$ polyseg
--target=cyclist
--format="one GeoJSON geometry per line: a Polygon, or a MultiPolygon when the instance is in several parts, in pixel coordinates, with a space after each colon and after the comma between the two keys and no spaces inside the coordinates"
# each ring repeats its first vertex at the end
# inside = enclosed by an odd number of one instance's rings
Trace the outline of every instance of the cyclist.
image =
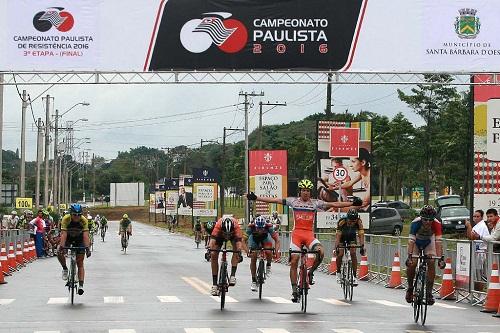
{"type": "Polygon", "coordinates": [[[280,219],[278,214],[277,211],[273,211],[272,214],[271,218],[271,222],[273,225],[275,231],[278,232],[280,231],[281,223],[281,219],[280,219]]]}
{"type": "Polygon", "coordinates": [[[103,215],[100,219],[100,228],[105,230],[106,233],[108,226],[107,222],[108,222],[105,216],[103,215]]]}
{"type": "Polygon", "coordinates": [[[208,221],[204,224],[205,240],[205,247],[208,247],[210,236],[212,232],[215,225],[215,222],[213,221],[208,221]]]}
{"type": "MultiPolygon", "coordinates": [[[[445,269],[445,263],[442,248],[442,228],[441,224],[436,218],[436,211],[431,205],[425,205],[420,212],[420,216],[411,222],[409,235],[408,248],[408,257],[406,261],[408,286],[405,299],[408,303],[412,303],[413,293],[413,283],[417,262],[417,260],[412,260],[412,254],[419,256],[419,249],[423,249],[426,256],[436,256],[440,257],[438,264],[441,269],[445,269]]],[[[428,268],[427,283],[427,287],[426,304],[433,305],[435,301],[432,293],[435,276],[435,267],[434,260],[428,258],[427,263],[428,268]]]]}
{"type": "MultiPolygon", "coordinates": [[[[312,182],[306,178],[298,182],[299,197],[289,197],[285,199],[279,198],[258,197],[253,193],[247,194],[247,199],[286,205],[293,208],[294,228],[291,234],[291,240],[290,249],[298,251],[304,246],[313,251],[319,251],[312,268],[309,272],[309,284],[314,285],[314,272],[318,267],[322,261],[324,256],[324,249],[320,242],[315,238],[313,230],[315,215],[318,210],[326,210],[330,208],[342,208],[352,206],[358,206],[362,204],[360,198],[355,198],[355,202],[325,202],[321,200],[311,199],[311,192],[314,186],[312,182]]],[[[291,255],[290,277],[292,288],[292,302],[298,302],[298,292],[296,283],[297,279],[297,269],[300,256],[296,254],[291,255]]]]}
{"type": "MultiPolygon", "coordinates": [[[[336,244],[337,264],[337,283],[341,283],[341,264],[345,249],[338,247],[345,244],[350,245],[357,245],[356,236],[359,240],[360,247],[360,254],[365,256],[364,241],[364,231],[362,222],[356,210],[351,208],[347,213],[347,217],[339,220],[336,233],[336,244]]],[[[351,256],[353,271],[353,285],[356,286],[358,285],[356,277],[357,263],[356,248],[351,248],[349,249],[351,256]]]]}
{"type": "MultiPolygon", "coordinates": [[[[231,241],[233,250],[234,249],[241,252],[239,253],[233,253],[231,261],[231,271],[229,281],[229,286],[234,286],[236,283],[236,278],[235,276],[238,263],[242,261],[241,251],[242,247],[242,233],[239,225],[235,218],[228,216],[220,218],[215,225],[211,235],[211,238],[209,246],[211,250],[220,250],[225,241],[231,241]]],[[[219,252],[213,251],[211,254],[211,265],[213,285],[211,291],[211,295],[218,296],[218,272],[219,266],[218,262],[219,252]]]]}
{"type": "Polygon", "coordinates": [[[195,234],[195,242],[197,238],[197,235],[201,241],[202,226],[200,221],[200,217],[197,217],[196,220],[193,230],[195,234]]]}
{"type": "MultiPolygon", "coordinates": [[[[129,219],[128,214],[124,214],[119,224],[119,230],[118,235],[122,236],[121,235],[126,232],[129,235],[127,236],[132,236],[132,221],[129,219]]],[[[122,250],[123,252],[123,247],[122,250]]]]}
{"type": "Polygon", "coordinates": [[[98,213],[95,217],[95,221],[96,227],[98,230],[100,226],[100,220],[101,218],[99,214],[98,213]]]}
{"type": "Polygon", "coordinates": [[[71,204],[70,209],[70,214],[64,216],[61,222],[61,230],[60,241],[58,251],[58,259],[63,269],[62,276],[63,280],[68,280],[68,272],[65,255],[66,251],[63,247],[68,247],[72,246],[77,247],[84,247],[86,248],[77,250],[76,260],[78,268],[78,278],[79,282],[78,293],[81,296],[84,292],[83,288],[85,275],[84,264],[84,254],[86,253],[87,257],[90,257],[91,253],[89,250],[90,243],[89,238],[88,220],[83,215],[81,204],[71,204]]]}
{"type": "MultiPolygon", "coordinates": [[[[248,243],[246,250],[249,255],[251,250],[257,250],[263,248],[271,248],[273,245],[273,238],[275,242],[275,259],[279,258],[280,241],[277,233],[274,229],[272,224],[263,216],[257,216],[254,221],[255,222],[249,224],[243,237],[248,243]]],[[[258,291],[257,285],[256,272],[257,252],[251,252],[251,258],[250,269],[252,278],[251,291],[258,291]]],[[[266,274],[271,274],[271,267],[272,255],[271,251],[266,251],[265,255],[267,260],[266,267],[266,274]]]]}

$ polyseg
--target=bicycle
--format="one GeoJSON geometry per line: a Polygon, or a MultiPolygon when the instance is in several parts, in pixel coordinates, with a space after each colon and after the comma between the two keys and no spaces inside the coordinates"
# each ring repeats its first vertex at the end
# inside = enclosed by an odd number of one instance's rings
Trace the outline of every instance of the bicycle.
{"type": "Polygon", "coordinates": [[[308,271],[307,264],[307,254],[312,253],[318,257],[319,251],[310,251],[304,247],[300,251],[293,250],[289,250],[289,258],[291,258],[291,254],[295,253],[300,254],[300,260],[299,273],[297,277],[297,285],[299,293],[299,298],[301,302],[301,311],[306,313],[307,307],[307,299],[308,291],[310,288],[308,271]]]}
{"type": "Polygon", "coordinates": [[[275,248],[262,248],[254,250],[251,250],[251,252],[257,252],[257,257],[259,258],[259,262],[257,268],[256,277],[257,281],[256,281],[258,285],[259,299],[262,299],[262,294],[263,284],[265,283],[266,277],[266,269],[264,257],[265,257],[265,251],[273,251],[274,253],[275,248]]]}
{"type": "Polygon", "coordinates": [[[128,246],[129,238],[129,233],[125,231],[122,231],[121,236],[121,241],[122,249],[125,255],[128,246]]]}
{"type": "Polygon", "coordinates": [[[101,225],[101,236],[102,242],[104,242],[106,231],[106,227],[102,227],[101,225]]]}
{"type": "Polygon", "coordinates": [[[343,289],[344,299],[347,300],[352,301],[353,291],[354,283],[353,285],[354,272],[352,264],[352,260],[351,255],[349,250],[352,248],[363,248],[359,245],[351,245],[345,244],[342,246],[337,247],[340,249],[345,249],[344,254],[342,259],[341,274],[341,285],[343,289]]]}
{"type": "Polygon", "coordinates": [[[427,312],[427,304],[426,300],[427,292],[427,260],[430,259],[434,260],[436,259],[440,259],[440,257],[434,256],[428,256],[424,254],[424,249],[419,247],[419,255],[413,255],[412,253],[412,258],[416,258],[418,260],[417,267],[413,284],[413,295],[412,300],[413,314],[415,323],[418,323],[420,317],[421,326],[425,325],[426,318],[427,312]]]}
{"type": "Polygon", "coordinates": [[[223,247],[218,250],[213,250],[209,249],[209,252],[218,252],[216,253],[222,252],[222,256],[219,270],[218,285],[217,285],[221,302],[220,307],[221,305],[221,312],[224,308],[225,304],[225,295],[228,291],[229,285],[229,280],[227,258],[227,253],[238,253],[241,257],[241,251],[233,250],[227,250],[227,241],[225,241],[223,247]]]}
{"type": "Polygon", "coordinates": [[[201,231],[195,231],[195,239],[196,247],[198,250],[199,246],[199,245],[201,241],[201,231]]]}
{"type": "Polygon", "coordinates": [[[70,265],[68,269],[68,280],[66,284],[68,288],[70,295],[71,304],[74,304],[75,291],[78,287],[78,281],[77,268],[76,259],[77,251],[80,250],[87,249],[84,247],[75,247],[69,246],[71,247],[64,247],[62,248],[68,250],[68,255],[70,258],[70,265]]]}

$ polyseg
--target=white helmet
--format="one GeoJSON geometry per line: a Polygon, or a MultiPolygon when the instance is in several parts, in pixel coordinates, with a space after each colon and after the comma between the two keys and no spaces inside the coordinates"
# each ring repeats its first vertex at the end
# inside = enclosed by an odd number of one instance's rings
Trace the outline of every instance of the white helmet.
{"type": "Polygon", "coordinates": [[[17,215],[17,211],[14,210],[10,213],[13,215],[17,215]]]}

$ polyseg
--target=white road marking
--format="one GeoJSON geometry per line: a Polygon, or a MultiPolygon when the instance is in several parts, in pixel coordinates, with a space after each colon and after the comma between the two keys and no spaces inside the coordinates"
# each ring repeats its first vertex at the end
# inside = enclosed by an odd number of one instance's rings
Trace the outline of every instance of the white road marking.
{"type": "Polygon", "coordinates": [[[181,302],[181,301],[178,297],[174,296],[157,296],[157,297],[160,301],[161,302],[169,303],[176,302],[181,302]]]}
{"type": "Polygon", "coordinates": [[[432,331],[416,330],[407,330],[404,332],[409,333],[432,333],[432,331]]]}
{"type": "Polygon", "coordinates": [[[192,287],[201,293],[205,295],[209,295],[209,288],[204,288],[204,287],[199,285],[197,282],[193,281],[193,278],[183,277],[181,278],[192,287]]]}
{"type": "Polygon", "coordinates": [[[451,305],[444,303],[439,302],[435,302],[434,306],[435,305],[443,308],[452,309],[459,309],[464,310],[467,309],[463,307],[459,307],[457,306],[451,305]]]}
{"type": "Polygon", "coordinates": [[[49,298],[47,304],[64,304],[68,303],[68,299],[67,297],[63,297],[61,298],[49,298]]]}
{"type": "Polygon", "coordinates": [[[363,333],[362,331],[355,329],[331,329],[336,333],[363,333]]]}
{"type": "Polygon", "coordinates": [[[109,329],[108,332],[111,333],[136,333],[135,329],[109,329]]]}
{"type": "Polygon", "coordinates": [[[346,302],[341,301],[336,299],[330,298],[331,299],[320,298],[316,298],[319,300],[330,304],[344,306],[351,306],[351,304],[346,302]]]}
{"type": "Polygon", "coordinates": [[[289,333],[289,331],[285,329],[275,328],[258,328],[259,331],[263,333],[289,333]]]}
{"type": "Polygon", "coordinates": [[[387,306],[394,307],[409,307],[409,306],[398,303],[393,302],[384,300],[367,300],[374,303],[376,303],[387,306]]]}
{"type": "Polygon", "coordinates": [[[215,333],[209,328],[184,328],[185,333],[215,333]]]}
{"type": "Polygon", "coordinates": [[[109,296],[107,297],[103,297],[104,301],[104,303],[109,304],[115,304],[124,303],[124,297],[122,296],[109,296]]]}
{"type": "Polygon", "coordinates": [[[34,331],[34,333],[60,333],[60,331],[34,331]]]}
{"type": "Polygon", "coordinates": [[[14,299],[0,299],[0,305],[6,305],[10,304],[16,300],[14,299]]]}
{"type": "MultiPolygon", "coordinates": [[[[225,297],[225,302],[230,303],[236,303],[239,302],[235,299],[227,295],[225,297]]],[[[220,297],[218,296],[210,296],[212,299],[218,302],[220,302],[220,297]]]]}
{"type": "Polygon", "coordinates": [[[272,302],[280,304],[292,304],[294,303],[290,300],[280,297],[263,297],[263,298],[271,301],[272,302]]]}

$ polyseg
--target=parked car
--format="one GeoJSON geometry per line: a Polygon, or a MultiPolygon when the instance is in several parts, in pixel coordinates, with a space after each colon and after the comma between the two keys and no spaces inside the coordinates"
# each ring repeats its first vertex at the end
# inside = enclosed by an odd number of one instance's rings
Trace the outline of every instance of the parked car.
{"type": "Polygon", "coordinates": [[[449,206],[440,207],[437,217],[441,222],[442,226],[443,232],[465,232],[466,228],[465,221],[470,218],[470,212],[468,208],[464,206],[456,206],[453,205],[449,206]]]}
{"type": "Polygon", "coordinates": [[[374,207],[371,211],[371,219],[369,228],[368,232],[372,234],[391,234],[396,236],[400,235],[403,229],[403,221],[400,214],[396,209],[387,207],[374,207]]]}
{"type": "Polygon", "coordinates": [[[400,215],[403,220],[405,219],[409,219],[413,217],[412,210],[413,210],[410,206],[405,203],[401,201],[384,201],[382,202],[378,202],[374,204],[373,203],[373,207],[387,207],[396,209],[400,215]]]}

